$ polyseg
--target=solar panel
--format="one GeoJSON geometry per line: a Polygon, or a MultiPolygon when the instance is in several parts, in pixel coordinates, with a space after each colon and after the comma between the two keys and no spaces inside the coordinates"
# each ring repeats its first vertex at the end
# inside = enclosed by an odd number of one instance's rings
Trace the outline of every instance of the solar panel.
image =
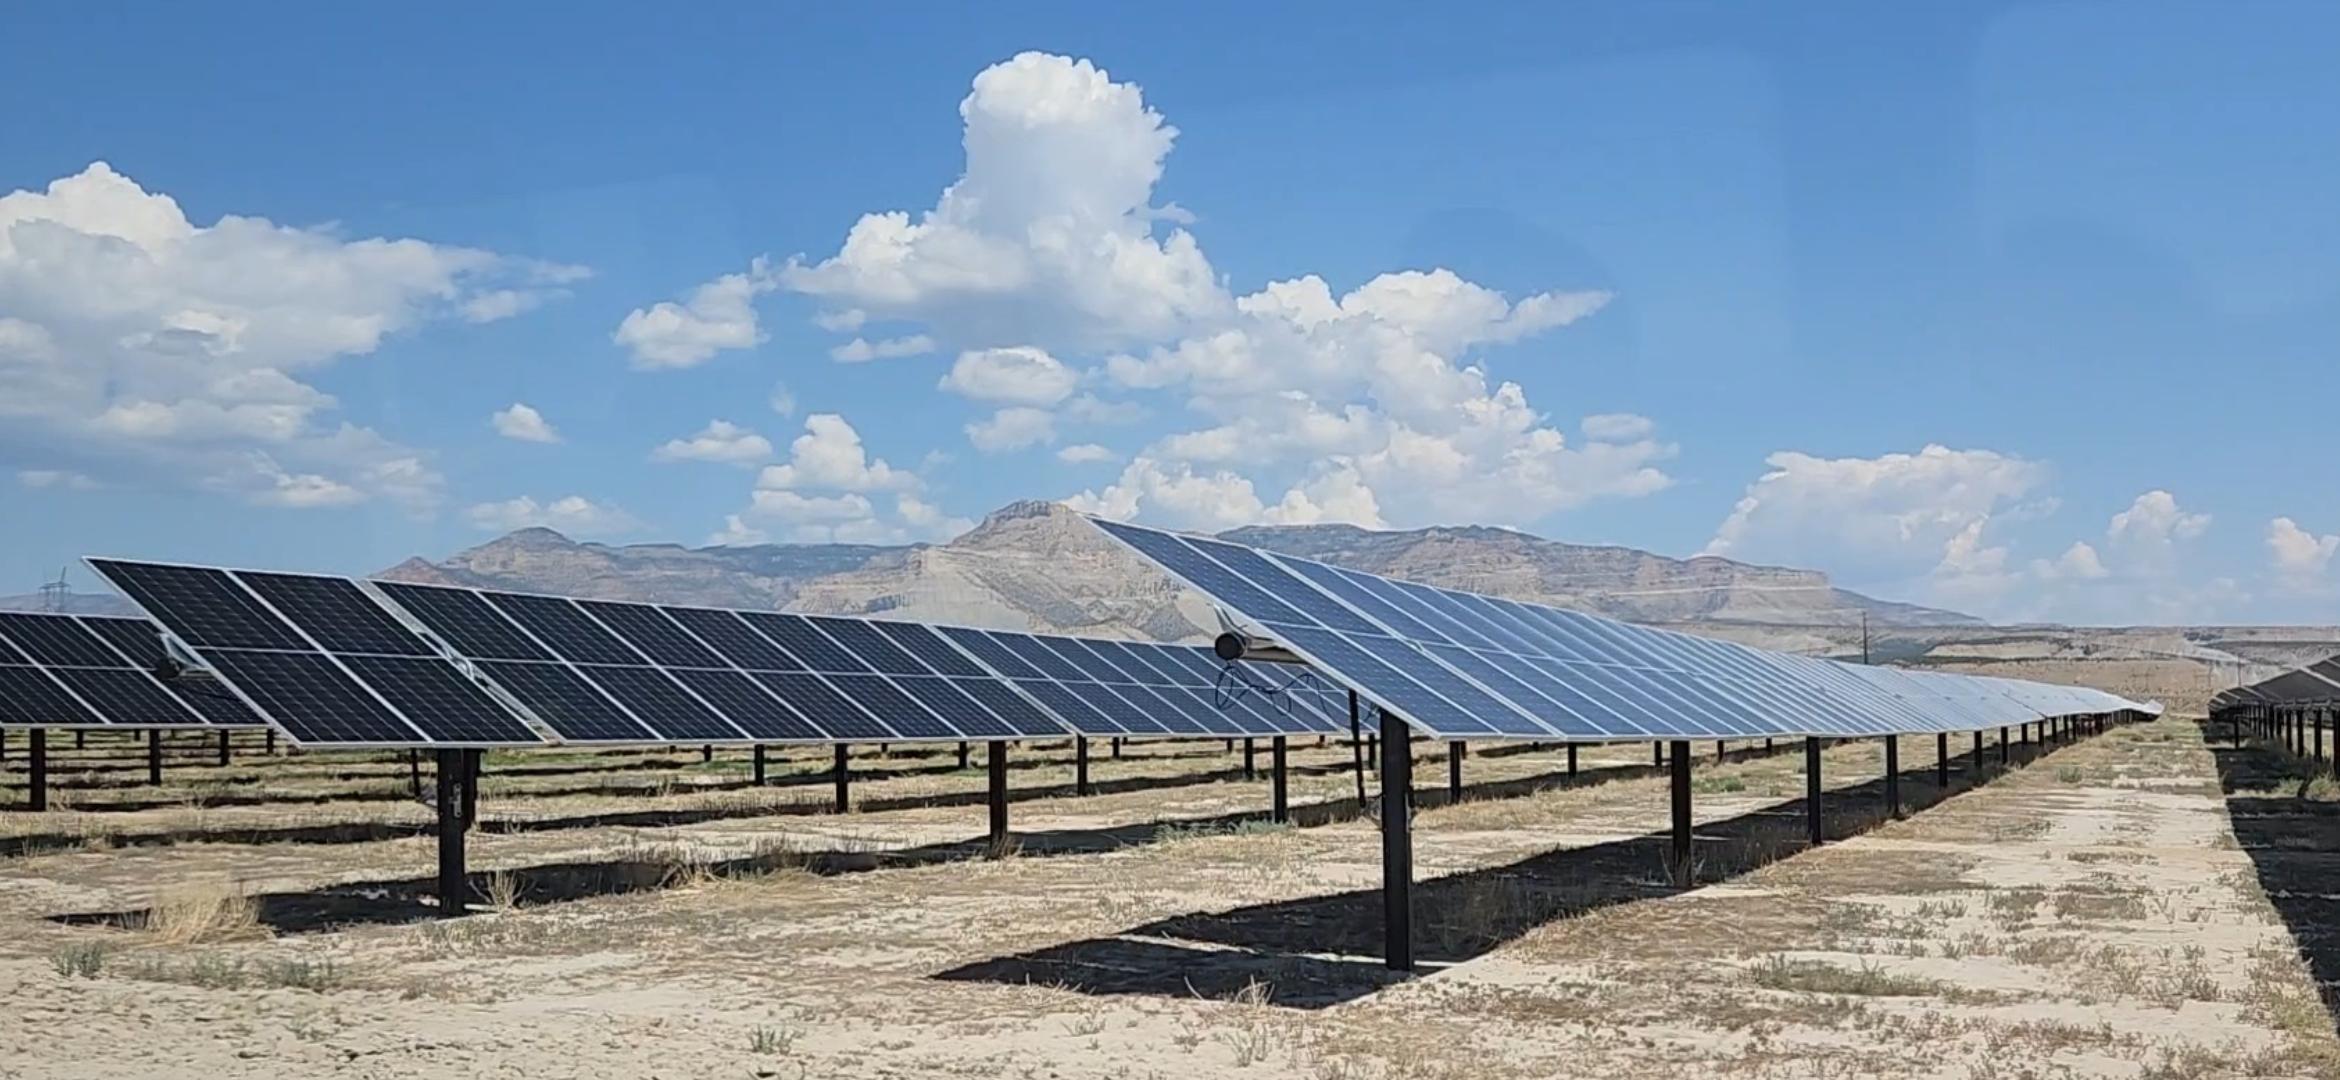
{"type": "Polygon", "coordinates": [[[868,623],[847,619],[808,616],[807,621],[816,627],[847,652],[871,668],[890,674],[927,674],[932,673],[914,657],[868,623]]]}
{"type": "Polygon", "coordinates": [[[31,665],[0,665],[0,722],[12,726],[103,726],[105,721],[41,669],[31,665]]]}
{"type": "Polygon", "coordinates": [[[489,660],[479,662],[478,667],[563,739],[572,742],[659,742],[659,736],[567,665],[548,661],[507,661],[489,660]]]}
{"type": "MultiPolygon", "coordinates": [[[[181,674],[164,684],[199,719],[254,719],[276,725],[298,743],[385,746],[541,746],[543,739],[354,582],[341,578],[93,559],[89,564],[183,642],[224,687],[181,674]],[[230,703],[230,698],[251,704],[249,718],[230,703]]],[[[114,701],[151,711],[163,708],[150,696],[116,685],[114,701]]],[[[125,629],[110,633],[129,642],[125,629]]]]}
{"type": "Polygon", "coordinates": [[[102,616],[76,616],[77,621],[101,638],[134,666],[153,670],[162,665],[167,656],[160,632],[154,624],[144,619],[102,616]]]}
{"type": "Polygon", "coordinates": [[[17,612],[0,612],[0,639],[5,639],[31,663],[47,666],[99,667],[124,667],[128,662],[91,631],[73,618],[17,612]]]}
{"type": "MultiPolygon", "coordinates": [[[[1736,738],[1963,730],[2038,718],[2051,709],[2070,714],[2144,708],[2110,694],[1999,679],[1868,669],[1788,656],[1565,610],[1393,579],[1216,540],[1091,519],[1101,530],[1217,602],[1251,632],[1276,642],[1372,702],[1437,737],[1593,740],[1621,738],[1736,738]]],[[[1082,653],[1068,652],[1063,660],[1095,675],[1082,653]]],[[[1175,675],[1174,664],[1156,663],[1162,673],[1175,675]]],[[[1086,651],[1117,655],[1100,644],[1086,651]]]]}
{"type": "Polygon", "coordinates": [[[733,612],[711,609],[670,607],[664,609],[696,637],[720,653],[735,666],[748,671],[795,671],[804,669],[804,665],[783,651],[733,612]]]}
{"type": "Polygon", "coordinates": [[[480,592],[489,604],[526,630],[530,636],[561,658],[578,664],[642,665],[646,660],[568,599],[555,597],[484,591],[480,592]]]}
{"type": "Polygon", "coordinates": [[[262,722],[238,701],[215,707],[207,699],[182,693],[192,682],[167,687],[157,673],[164,651],[155,625],[142,619],[0,611],[0,668],[8,669],[6,693],[16,697],[12,707],[0,708],[0,727],[170,727],[259,726],[262,722]],[[116,639],[130,652],[117,649],[116,639]]]}
{"type": "Polygon", "coordinates": [[[857,660],[801,616],[759,612],[742,612],[740,617],[795,659],[800,667],[819,672],[864,672],[872,670],[869,665],[857,660]]]}
{"type": "Polygon", "coordinates": [[[91,565],[150,615],[191,647],[308,650],[311,645],[220,569],[90,559],[91,565]]]}
{"type": "Polygon", "coordinates": [[[480,594],[472,590],[377,581],[375,586],[457,652],[475,660],[549,661],[554,655],[528,636],[527,632],[497,611],[480,594]]]}
{"type": "Polygon", "coordinates": [[[672,667],[715,668],[727,666],[727,662],[654,607],[638,604],[581,599],[577,604],[655,664],[672,667]]]}
{"type": "Polygon", "coordinates": [[[327,652],[414,656],[434,656],[434,650],[417,635],[398,622],[348,579],[243,571],[234,575],[327,652]]]}

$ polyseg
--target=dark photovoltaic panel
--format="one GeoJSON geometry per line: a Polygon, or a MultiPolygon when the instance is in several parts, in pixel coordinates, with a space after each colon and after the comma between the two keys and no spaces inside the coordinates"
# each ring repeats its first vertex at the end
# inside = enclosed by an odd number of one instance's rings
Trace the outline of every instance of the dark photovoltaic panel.
{"type": "MultiPolygon", "coordinates": [[[[1199,648],[982,631],[905,622],[660,605],[310,576],[119,563],[100,567],[181,633],[202,659],[303,742],[482,745],[531,738],[530,720],[574,742],[793,742],[976,740],[1055,737],[1070,734],[1246,736],[1336,730],[1339,718],[1316,687],[1283,685],[1248,667],[1228,668],[1199,648]]],[[[80,646],[104,648],[92,634],[80,646]]]]}
{"type": "Polygon", "coordinates": [[[32,663],[45,666],[103,667],[123,667],[129,663],[93,632],[71,617],[0,611],[0,639],[4,639],[32,663]]]}
{"type": "Polygon", "coordinates": [[[466,589],[383,582],[375,585],[457,653],[476,660],[549,661],[555,657],[532,639],[521,628],[494,609],[479,593],[466,589]]]}
{"type": "Polygon", "coordinates": [[[393,618],[349,579],[244,571],[234,576],[328,652],[400,656],[432,656],[433,648],[393,618]]]}
{"type": "Polygon", "coordinates": [[[868,623],[846,619],[822,617],[808,617],[808,621],[828,636],[847,652],[878,671],[890,674],[928,674],[929,670],[914,657],[868,623]]]}
{"type": "Polygon", "coordinates": [[[646,660],[578,607],[575,602],[564,598],[484,591],[480,595],[561,658],[579,664],[642,665],[646,660]]]}
{"type": "Polygon", "coordinates": [[[12,726],[101,726],[106,722],[41,669],[30,665],[0,665],[0,722],[12,726]]]}
{"type": "Polygon", "coordinates": [[[801,616],[759,612],[743,612],[741,618],[799,662],[801,667],[820,672],[863,672],[871,670],[870,666],[857,660],[801,616]]]}
{"type": "Polygon", "coordinates": [[[168,656],[156,625],[144,619],[106,616],[76,616],[79,622],[102,639],[133,666],[152,670],[159,667],[168,656]]]}
{"type": "Polygon", "coordinates": [[[986,674],[985,670],[946,641],[934,629],[918,624],[876,620],[868,625],[883,634],[927,667],[940,674],[950,676],[976,676],[986,674]]]}
{"type": "Polygon", "coordinates": [[[577,670],[645,724],[664,741],[691,742],[747,741],[748,736],[661,670],[645,666],[579,665],[577,670]]]}
{"type": "Polygon", "coordinates": [[[582,600],[577,603],[653,663],[667,667],[717,668],[726,666],[726,662],[653,606],[609,601],[582,600]]]}
{"type": "Polygon", "coordinates": [[[803,673],[757,673],[756,680],[781,699],[788,702],[810,721],[839,741],[898,741],[900,734],[851,701],[820,677],[803,673]]]}
{"type": "Polygon", "coordinates": [[[92,559],[91,565],[182,641],[197,649],[213,647],[306,651],[312,646],[220,569],[92,559]]]}
{"type": "Polygon", "coordinates": [[[673,675],[703,700],[708,702],[752,738],[764,741],[818,741],[826,739],[825,734],[798,711],[761,687],[746,674],[737,671],[706,669],[677,669],[673,675]]]}
{"type": "Polygon", "coordinates": [[[481,670],[567,741],[636,743],[660,741],[660,737],[565,664],[546,661],[479,661],[481,670]]]}
{"type": "Polygon", "coordinates": [[[367,691],[321,653],[212,648],[203,652],[204,658],[221,678],[235,686],[291,737],[299,743],[375,745],[427,744],[430,740],[367,691]]]}
{"type": "MultiPolygon", "coordinates": [[[[1784,735],[1840,736],[1964,730],[2036,718],[2146,708],[2103,692],[1991,678],[1870,668],[1778,654],[1570,611],[1401,581],[1220,541],[1092,519],[1099,528],[1215,600],[1257,632],[1437,737],[1593,740],[1629,738],[1751,738],[1784,735]]],[[[1068,663],[1093,670],[1081,654],[1067,653],[1068,663]]]]}
{"type": "Polygon", "coordinates": [[[748,671],[800,671],[805,666],[787,654],[734,613],[721,610],[693,608],[667,608],[668,612],[692,634],[720,653],[735,666],[748,671]]]}
{"type": "Polygon", "coordinates": [[[154,624],[140,619],[43,613],[0,612],[0,663],[13,705],[0,704],[0,725],[15,727],[174,727],[259,726],[261,721],[239,702],[219,706],[197,688],[217,690],[193,678],[166,685],[158,672],[164,649],[154,624]]]}
{"type": "Polygon", "coordinates": [[[250,702],[259,720],[276,725],[301,744],[509,746],[542,745],[542,738],[350,579],[92,559],[90,564],[186,644],[224,687],[181,674],[165,684],[193,713],[213,721],[238,714],[228,699],[250,702]]]}

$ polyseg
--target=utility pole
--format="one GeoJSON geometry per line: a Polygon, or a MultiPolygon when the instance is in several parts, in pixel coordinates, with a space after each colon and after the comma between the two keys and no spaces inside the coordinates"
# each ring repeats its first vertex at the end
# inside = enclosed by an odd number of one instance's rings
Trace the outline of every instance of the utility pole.
{"type": "Polygon", "coordinates": [[[1869,617],[1868,612],[1863,609],[1861,622],[1862,640],[1862,661],[1863,665],[1871,664],[1869,617]]]}

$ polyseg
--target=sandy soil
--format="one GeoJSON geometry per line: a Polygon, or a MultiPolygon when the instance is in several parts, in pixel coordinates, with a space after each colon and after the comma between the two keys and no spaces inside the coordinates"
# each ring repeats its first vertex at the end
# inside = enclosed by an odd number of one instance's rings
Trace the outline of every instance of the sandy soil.
{"type": "Polygon", "coordinates": [[[2300,954],[2298,888],[2269,889],[2265,847],[2281,847],[2288,882],[2328,865],[2332,818],[2269,748],[2209,752],[2194,724],[2169,719],[2041,754],[2018,744],[2012,771],[1958,757],[1948,792],[1935,789],[1932,740],[1904,740],[1905,821],[1884,819],[1876,743],[1828,750],[1827,845],[1805,850],[1800,754],[1697,746],[1698,885],[1674,887],[1664,865],[1665,792],[1644,745],[1587,750],[1572,782],[1560,751],[1473,748],[1463,802],[1445,806],[1443,747],[1417,746],[1418,978],[1393,980],[1379,966],[1378,832],[1356,813],[1347,746],[1295,748],[1297,828],[1262,824],[1267,789],[1216,744],[1162,745],[1095,762],[1102,794],[1076,799],[1061,746],[1018,751],[1015,852],[985,857],[979,768],[961,772],[947,750],[857,759],[856,813],[829,814],[826,761],[807,751],[774,762],[771,787],[746,787],[744,754],[537,754],[493,759],[472,864],[490,912],[441,921],[427,900],[432,849],[401,758],[241,756],[230,769],[177,761],[157,792],[132,748],[100,745],[56,765],[71,811],[0,816],[0,1077],[1258,1077],[1365,1078],[2340,1076],[2332,1019],[2300,954]],[[2228,800],[2313,827],[2239,844],[2228,800]]]}

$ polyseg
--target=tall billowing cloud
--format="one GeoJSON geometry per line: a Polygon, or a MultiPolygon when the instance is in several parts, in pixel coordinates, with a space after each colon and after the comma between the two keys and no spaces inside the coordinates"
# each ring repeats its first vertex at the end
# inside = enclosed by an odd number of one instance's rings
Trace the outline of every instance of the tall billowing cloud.
{"type": "Polygon", "coordinates": [[[584,270],[411,239],[346,239],[325,228],[295,228],[235,214],[198,226],[170,196],[148,191],[101,161],[40,191],[19,190],[0,197],[0,461],[71,470],[94,477],[220,491],[259,504],[299,507],[344,506],[380,498],[418,508],[435,504],[442,484],[423,453],[335,417],[337,402],[305,378],[339,361],[372,353],[393,335],[432,320],[490,321],[522,312],[562,293],[584,270]]]}
{"type": "MultiPolygon", "coordinates": [[[[1643,417],[1594,417],[1580,447],[1545,417],[1518,383],[1493,376],[1475,354],[1529,341],[1599,312],[1610,297],[1598,290],[1508,296],[1443,269],[1390,271],[1342,292],[1306,273],[1241,296],[1229,291],[1187,227],[1193,218],[1155,196],[1177,133],[1140,91],[1087,61],[1028,52],[981,72],[961,104],[966,166],[929,209],[864,214],[833,253],[733,276],[816,299],[818,325],[841,336],[840,359],[879,359],[891,351],[872,342],[914,341],[957,356],[939,387],[986,406],[964,429],[977,450],[998,454],[1049,442],[1068,429],[1103,427],[1146,398],[1172,403],[1197,421],[1137,449],[1115,481],[1067,500],[1084,510],[1185,524],[1332,520],[1406,525],[1459,520],[1520,524],[1600,498],[1645,496],[1672,483],[1661,466],[1675,452],[1643,417]]],[[[627,323],[647,322],[670,303],[634,313],[627,323]]]]}

